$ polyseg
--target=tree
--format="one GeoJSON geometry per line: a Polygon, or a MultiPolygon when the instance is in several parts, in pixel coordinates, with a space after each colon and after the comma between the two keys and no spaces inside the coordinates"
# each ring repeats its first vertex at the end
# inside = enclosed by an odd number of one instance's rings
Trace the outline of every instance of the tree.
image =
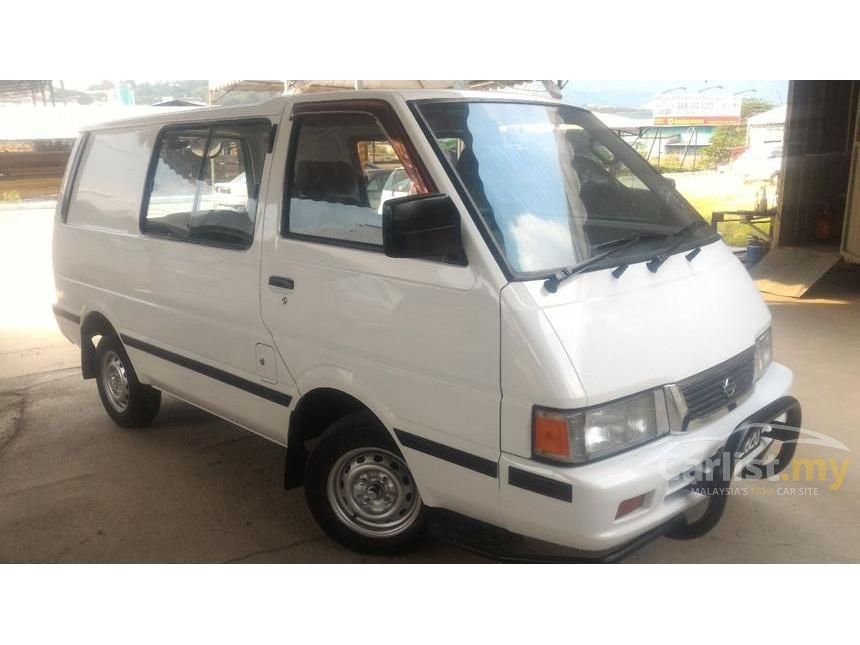
{"type": "Polygon", "coordinates": [[[744,126],[718,126],[710,140],[709,145],[703,149],[702,155],[711,167],[728,162],[731,156],[731,149],[745,145],[746,139],[746,132],[744,126]]]}
{"type": "Polygon", "coordinates": [[[741,109],[741,118],[744,123],[751,117],[757,114],[773,109],[774,105],[770,102],[766,100],[757,98],[746,98],[742,100],[741,109]]]}
{"type": "Polygon", "coordinates": [[[727,163],[731,157],[731,149],[744,146],[746,142],[746,123],[749,118],[755,115],[773,109],[773,104],[766,100],[755,98],[745,98],[741,104],[741,125],[735,126],[717,126],[708,147],[703,149],[702,154],[709,166],[714,166],[727,163]]]}

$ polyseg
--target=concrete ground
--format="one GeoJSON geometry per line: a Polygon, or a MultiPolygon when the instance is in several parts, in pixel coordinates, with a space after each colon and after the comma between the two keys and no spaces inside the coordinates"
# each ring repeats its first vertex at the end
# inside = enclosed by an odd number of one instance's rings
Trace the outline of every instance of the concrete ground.
{"type": "MultiPolygon", "coordinates": [[[[161,412],[151,430],[129,431],[114,427],[102,409],[94,383],[80,379],[77,350],[57,333],[50,309],[53,293],[50,263],[51,204],[38,208],[0,208],[0,382],[0,562],[339,562],[384,561],[351,553],[325,538],[309,516],[301,489],[286,492],[281,488],[283,455],[278,447],[166,395],[161,412]]],[[[860,480],[851,463],[841,488],[830,490],[834,480],[763,483],[764,495],[731,498],[723,522],[705,538],[684,542],[659,539],[628,558],[627,562],[860,562],[860,480]],[[777,495],[790,484],[791,489],[815,488],[818,495],[777,495]]],[[[796,371],[795,393],[804,405],[804,426],[840,440],[851,452],[803,444],[797,457],[851,459],[860,448],[856,426],[856,392],[860,374],[860,272],[832,273],[803,300],[772,299],[776,358],[796,371]]],[[[474,562],[481,558],[428,538],[415,552],[385,562],[474,562]]]]}

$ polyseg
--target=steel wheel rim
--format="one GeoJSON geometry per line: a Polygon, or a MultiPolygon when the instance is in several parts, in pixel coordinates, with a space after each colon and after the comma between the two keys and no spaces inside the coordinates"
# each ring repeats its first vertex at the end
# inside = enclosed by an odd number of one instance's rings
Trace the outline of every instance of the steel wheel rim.
{"type": "Polygon", "coordinates": [[[122,413],[127,410],[129,399],[129,385],[127,372],[121,357],[113,351],[107,351],[102,359],[101,373],[104,392],[111,406],[118,412],[122,413]]]}
{"type": "Polygon", "coordinates": [[[413,525],[421,509],[422,503],[411,474],[402,458],[386,450],[368,447],[352,450],[341,456],[330,470],[327,484],[328,500],[337,517],[353,531],[369,537],[390,537],[400,534],[413,525]]]}

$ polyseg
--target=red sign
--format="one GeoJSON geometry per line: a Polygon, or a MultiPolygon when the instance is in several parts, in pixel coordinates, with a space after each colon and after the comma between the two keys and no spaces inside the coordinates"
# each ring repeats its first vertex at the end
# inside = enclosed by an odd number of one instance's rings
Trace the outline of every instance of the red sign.
{"type": "Polygon", "coordinates": [[[740,117],[728,116],[688,116],[660,117],[654,116],[654,125],[667,126],[675,125],[682,126],[715,125],[739,125],[741,121],[740,117]]]}

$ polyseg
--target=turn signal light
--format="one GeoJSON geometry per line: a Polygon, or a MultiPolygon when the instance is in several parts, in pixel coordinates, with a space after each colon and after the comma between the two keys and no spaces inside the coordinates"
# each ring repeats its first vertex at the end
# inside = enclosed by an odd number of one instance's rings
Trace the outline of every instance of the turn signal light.
{"type": "Polygon", "coordinates": [[[538,412],[534,418],[534,454],[546,457],[568,458],[570,454],[569,436],[567,419],[563,416],[538,412]]]}
{"type": "Polygon", "coordinates": [[[642,493],[642,495],[625,500],[620,503],[616,515],[616,520],[631,513],[641,507],[642,507],[645,501],[646,495],[642,493]]]}

